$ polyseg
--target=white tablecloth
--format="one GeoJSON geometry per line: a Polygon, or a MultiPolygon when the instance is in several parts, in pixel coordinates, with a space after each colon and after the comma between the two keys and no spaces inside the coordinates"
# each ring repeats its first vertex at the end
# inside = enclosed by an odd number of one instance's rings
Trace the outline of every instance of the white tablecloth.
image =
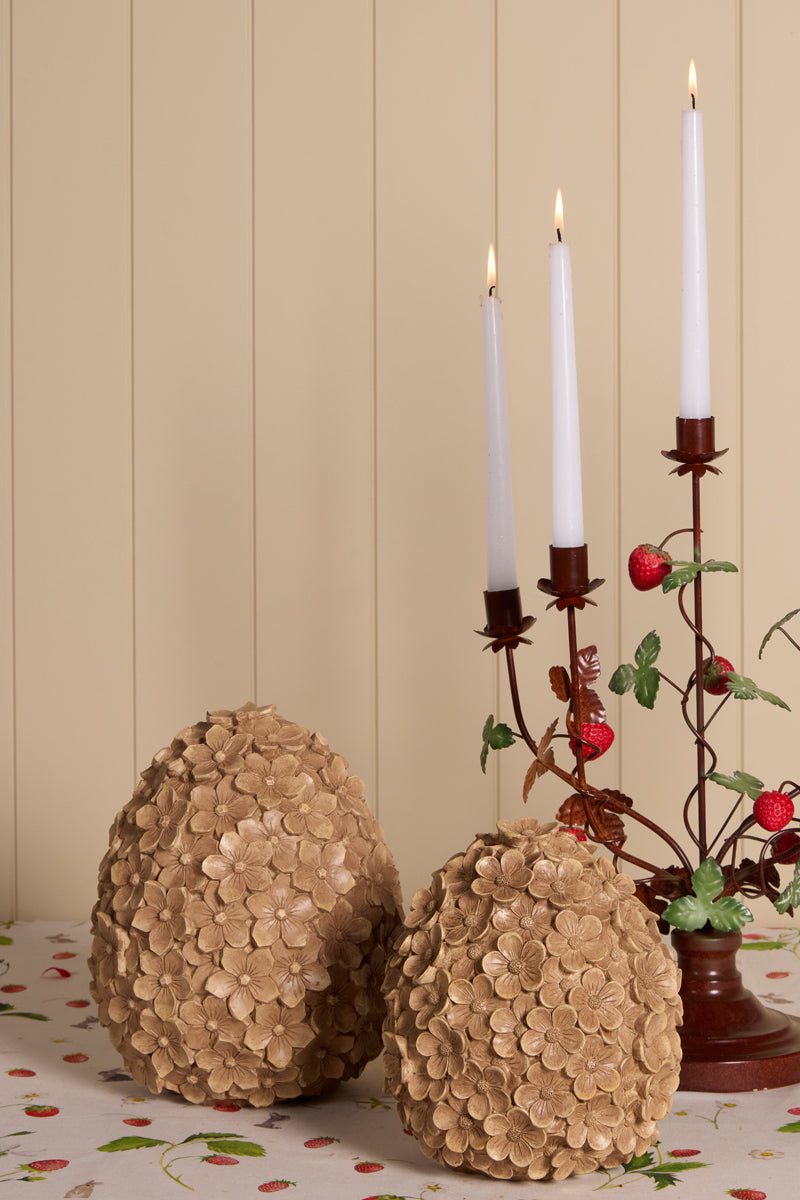
{"type": "MultiPolygon", "coordinates": [[[[45,1197],[94,1197],[103,1200],[179,1197],[192,1189],[199,1197],[246,1197],[285,1192],[294,1200],[421,1200],[571,1200],[624,1186],[626,1200],[640,1200],[660,1189],[672,1200],[751,1193],[755,1200],[792,1200],[800,1191],[800,1086],[755,1093],[676,1093],[672,1112],[660,1123],[660,1142],[642,1162],[557,1183],[504,1183],[448,1170],[427,1160],[401,1126],[392,1101],[382,1094],[382,1074],[379,1062],[326,1099],[279,1104],[271,1109],[196,1106],[172,1095],[153,1096],[132,1082],[99,1022],[88,989],[89,926],[57,922],[0,924],[0,1179],[2,1200],[22,1193],[45,1197]]],[[[746,985],[768,1005],[800,1012],[800,928],[788,923],[773,927],[749,927],[738,959],[746,985]]]]}

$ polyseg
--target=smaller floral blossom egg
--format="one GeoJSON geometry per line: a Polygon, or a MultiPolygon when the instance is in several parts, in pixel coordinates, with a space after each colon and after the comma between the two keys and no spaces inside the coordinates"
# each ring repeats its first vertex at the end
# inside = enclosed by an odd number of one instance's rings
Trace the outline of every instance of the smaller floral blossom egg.
{"type": "Polygon", "coordinates": [[[680,972],[658,933],[656,917],[636,899],[634,882],[564,828],[527,819],[498,823],[496,834],[480,836],[462,853],[454,855],[413,898],[409,914],[396,936],[384,983],[387,1011],[383,1034],[387,1092],[396,1097],[399,1117],[426,1155],[443,1164],[501,1179],[557,1179],[620,1165],[658,1141],[657,1121],[668,1111],[679,1077],[680,972]]]}

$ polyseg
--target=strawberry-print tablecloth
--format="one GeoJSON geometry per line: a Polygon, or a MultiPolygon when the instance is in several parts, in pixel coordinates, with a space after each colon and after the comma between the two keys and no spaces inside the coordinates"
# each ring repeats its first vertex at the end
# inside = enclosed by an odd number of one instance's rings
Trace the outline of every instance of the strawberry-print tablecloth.
{"type": "MultiPolygon", "coordinates": [[[[800,1086],[755,1093],[719,1094],[677,1093],[672,1112],[661,1122],[659,1146],[626,1167],[554,1183],[503,1183],[446,1170],[424,1158],[397,1118],[393,1102],[383,1095],[380,1063],[327,1099],[284,1103],[266,1111],[232,1106],[198,1107],[166,1093],[155,1098],[132,1082],[99,1022],[88,989],[89,926],[56,922],[0,924],[0,1185],[0,1198],[23,1192],[37,1196],[110,1200],[175,1197],[194,1191],[198,1197],[249,1197],[284,1192],[295,1200],[482,1200],[570,1200],[625,1187],[626,1200],[639,1200],[661,1190],[673,1198],[722,1197],[786,1200],[797,1195],[800,1136],[800,1086]]],[[[800,1012],[800,927],[787,923],[749,928],[739,960],[745,983],[767,1004],[800,1012]]]]}

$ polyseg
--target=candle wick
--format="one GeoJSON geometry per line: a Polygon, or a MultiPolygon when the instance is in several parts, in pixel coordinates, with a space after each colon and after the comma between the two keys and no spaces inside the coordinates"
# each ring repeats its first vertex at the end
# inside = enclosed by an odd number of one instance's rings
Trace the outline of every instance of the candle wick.
{"type": "Polygon", "coordinates": [[[497,285],[493,284],[489,287],[489,295],[491,298],[493,294],[496,290],[496,286],[497,285]]]}
{"type": "Polygon", "coordinates": [[[695,110],[696,108],[696,96],[693,94],[691,94],[692,105],[692,109],[695,110]]]}
{"type": "Polygon", "coordinates": [[[562,241],[562,236],[560,228],[557,228],[556,230],[558,242],[561,243],[562,241]]]}

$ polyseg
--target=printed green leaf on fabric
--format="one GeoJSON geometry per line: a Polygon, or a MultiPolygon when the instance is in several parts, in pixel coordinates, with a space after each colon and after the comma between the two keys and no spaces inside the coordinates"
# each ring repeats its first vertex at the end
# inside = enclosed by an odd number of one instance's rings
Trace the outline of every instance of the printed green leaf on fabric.
{"type": "Polygon", "coordinates": [[[171,1145],[167,1141],[137,1136],[125,1136],[107,1143],[97,1148],[101,1152],[106,1152],[113,1153],[117,1152],[143,1148],[150,1148],[158,1146],[171,1145]]]}
{"type": "Polygon", "coordinates": [[[214,1154],[239,1155],[249,1157],[262,1157],[266,1153],[263,1147],[251,1142],[243,1141],[236,1141],[226,1138],[226,1140],[211,1140],[207,1141],[208,1149],[214,1154]]]}

